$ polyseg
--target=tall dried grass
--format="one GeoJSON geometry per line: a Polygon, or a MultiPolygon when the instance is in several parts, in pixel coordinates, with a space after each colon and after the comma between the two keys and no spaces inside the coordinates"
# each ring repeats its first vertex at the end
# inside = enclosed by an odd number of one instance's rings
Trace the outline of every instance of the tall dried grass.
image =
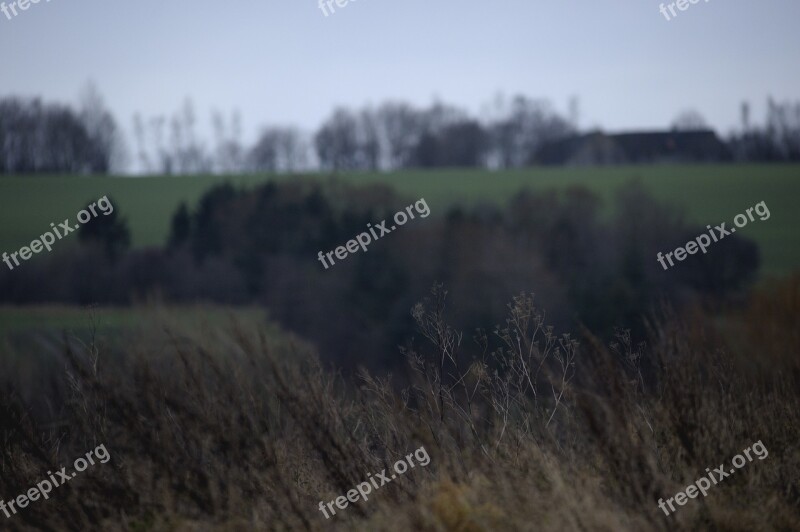
{"type": "Polygon", "coordinates": [[[109,465],[95,466],[9,519],[0,514],[0,528],[11,530],[633,530],[800,530],[800,419],[796,328],[798,283],[794,280],[754,298],[751,314],[729,316],[728,326],[744,330],[737,346],[729,347],[714,321],[698,312],[679,317],[666,314],[655,324],[646,345],[621,330],[615,343],[607,347],[585,330],[579,339],[555,333],[527,294],[513,298],[505,325],[474,334],[483,355],[468,360],[462,352],[463,334],[447,326],[446,293],[439,287],[412,311],[424,343],[410,341],[402,350],[410,365],[406,376],[362,374],[348,380],[321,365],[310,348],[286,334],[279,340],[237,322],[200,333],[154,332],[119,353],[106,352],[99,342],[66,340],[60,354],[64,373],[41,372],[45,385],[34,402],[23,397],[8,374],[0,405],[0,498],[9,500],[45,478],[45,473],[104,443],[113,457],[109,465]],[[660,497],[670,497],[704,473],[760,439],[771,453],[667,517],[655,504],[660,497]],[[414,469],[328,520],[318,511],[318,501],[330,501],[423,444],[431,455],[430,466],[414,469]],[[758,334],[775,323],[780,324],[771,335],[758,334]]]}

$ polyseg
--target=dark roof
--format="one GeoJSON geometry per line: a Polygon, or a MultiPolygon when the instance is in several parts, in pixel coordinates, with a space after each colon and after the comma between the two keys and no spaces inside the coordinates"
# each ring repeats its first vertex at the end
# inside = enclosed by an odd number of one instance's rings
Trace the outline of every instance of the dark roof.
{"type": "Polygon", "coordinates": [[[731,156],[727,147],[712,130],[698,130],[694,131],[675,131],[633,132],[613,134],[595,132],[547,143],[540,148],[536,155],[536,162],[547,164],[605,164],[628,163],[677,162],[709,162],[729,160],[731,156]]]}

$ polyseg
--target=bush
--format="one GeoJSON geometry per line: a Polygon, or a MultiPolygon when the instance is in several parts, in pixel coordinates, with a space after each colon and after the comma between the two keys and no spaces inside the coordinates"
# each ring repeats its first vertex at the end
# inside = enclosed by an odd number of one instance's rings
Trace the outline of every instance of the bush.
{"type": "Polygon", "coordinates": [[[656,254],[703,232],[687,224],[671,208],[657,204],[634,182],[620,192],[611,220],[601,217],[602,202],[586,189],[574,188],[564,192],[524,192],[512,199],[506,211],[483,205],[444,212],[413,222],[326,270],[317,260],[318,251],[329,252],[410,203],[383,187],[355,187],[335,181],[323,185],[315,181],[297,180],[243,191],[225,183],[207,192],[193,213],[181,205],[174,216],[168,248],[132,251],[118,256],[123,232],[117,218],[109,216],[106,225],[87,224],[82,249],[37,258],[37,264],[0,274],[4,301],[127,303],[157,295],[173,302],[262,303],[279,323],[316,344],[326,360],[353,371],[361,362],[374,369],[398,365],[388,354],[414,330],[408,309],[436,281],[446,282],[457,294],[469,293],[471,298],[457,302],[453,324],[467,330],[502,319],[508,299],[521,291],[537,291],[553,325],[569,329],[581,323],[608,340],[616,323],[626,323],[636,334],[643,334],[645,319],[664,301],[681,307],[698,302],[717,305],[734,296],[739,297],[753,280],[758,262],[756,246],[734,234],[705,254],[666,272],[657,264],[656,254]],[[106,258],[98,257],[92,246],[105,250],[106,258]]]}

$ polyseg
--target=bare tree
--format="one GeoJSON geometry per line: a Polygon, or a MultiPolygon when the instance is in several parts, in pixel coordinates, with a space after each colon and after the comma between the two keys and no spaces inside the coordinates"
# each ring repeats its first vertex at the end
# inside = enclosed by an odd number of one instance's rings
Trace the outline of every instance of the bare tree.
{"type": "Polygon", "coordinates": [[[742,130],[739,134],[734,133],[730,139],[730,146],[738,160],[753,161],[800,161],[800,102],[787,102],[779,103],[770,98],[767,102],[767,117],[763,126],[751,125],[749,107],[745,102],[742,106],[742,130]]]}
{"type": "Polygon", "coordinates": [[[244,167],[244,152],[241,142],[241,118],[238,111],[233,111],[227,123],[220,112],[216,112],[212,113],[212,122],[215,135],[216,144],[215,157],[215,166],[217,171],[223,173],[234,173],[242,171],[244,167]]]}
{"type": "Polygon", "coordinates": [[[8,174],[26,171],[34,165],[31,156],[33,152],[32,147],[27,145],[35,132],[34,109],[39,102],[28,102],[15,98],[7,98],[0,101],[0,173],[8,174]]]}
{"type": "Polygon", "coordinates": [[[94,83],[90,82],[84,87],[80,97],[80,106],[79,117],[85,128],[88,136],[90,145],[89,162],[93,173],[109,173],[112,169],[124,163],[124,145],[115,120],[106,107],[103,99],[94,83]]]}
{"type": "Polygon", "coordinates": [[[205,146],[196,133],[196,116],[191,99],[186,99],[179,110],[168,118],[163,115],[157,115],[146,121],[137,113],[134,117],[134,133],[137,143],[139,160],[144,172],[167,174],[197,174],[208,173],[213,170],[213,160],[208,154],[205,146]]]}
{"type": "Polygon", "coordinates": [[[164,131],[166,122],[166,118],[162,115],[150,118],[150,124],[149,124],[156,160],[158,162],[157,171],[166,175],[170,175],[176,172],[176,167],[173,155],[167,148],[165,142],[165,135],[164,131]]]}
{"type": "Polygon", "coordinates": [[[181,174],[197,174],[208,173],[212,171],[212,161],[206,150],[205,146],[196,134],[196,115],[193,104],[190,99],[186,99],[181,108],[173,117],[170,124],[171,128],[172,157],[175,162],[175,172],[181,174]]]}
{"type": "Polygon", "coordinates": [[[137,150],[137,157],[142,170],[147,173],[151,173],[154,172],[153,162],[148,155],[146,126],[145,125],[142,117],[138,112],[133,115],[133,129],[137,150]]]}
{"type": "Polygon", "coordinates": [[[260,134],[255,144],[250,150],[247,156],[247,165],[250,170],[268,172],[276,172],[278,169],[278,164],[279,138],[281,134],[280,130],[276,128],[265,128],[260,134]]]}
{"type": "MultiPolygon", "coordinates": [[[[541,100],[534,100],[518,94],[508,104],[503,98],[498,98],[496,106],[497,117],[490,123],[491,141],[491,151],[490,156],[496,166],[507,168],[519,168],[533,162],[540,147],[545,143],[567,137],[575,133],[574,124],[557,114],[548,102],[541,100]]],[[[572,112],[577,116],[577,100],[574,100],[572,112]]]]}
{"type": "Polygon", "coordinates": [[[350,110],[343,108],[337,108],[329,119],[324,123],[315,136],[314,141],[319,160],[323,169],[336,171],[358,169],[359,155],[359,130],[358,119],[350,110]]]}
{"type": "Polygon", "coordinates": [[[279,168],[289,173],[293,173],[304,170],[308,168],[310,146],[306,136],[295,128],[285,128],[282,133],[279,139],[279,168]]]}
{"type": "Polygon", "coordinates": [[[384,155],[388,168],[393,169],[405,167],[409,165],[413,149],[417,145],[422,134],[422,122],[420,113],[407,104],[399,102],[388,102],[379,107],[376,113],[376,118],[381,135],[384,155]]]}
{"type": "Polygon", "coordinates": [[[0,172],[5,173],[67,172],[72,173],[87,173],[104,170],[98,167],[96,155],[98,151],[78,114],[69,107],[55,104],[44,104],[38,99],[27,100],[18,98],[8,98],[0,101],[0,172]]]}
{"type": "Polygon", "coordinates": [[[579,128],[580,112],[580,100],[578,96],[574,95],[569,98],[569,110],[568,114],[569,118],[569,122],[572,128],[576,130],[579,128]]]}
{"type": "Polygon", "coordinates": [[[370,109],[362,109],[358,116],[358,125],[359,167],[370,170],[378,170],[381,165],[381,138],[378,120],[375,112],[370,109]]]}
{"type": "Polygon", "coordinates": [[[800,160],[800,102],[790,102],[778,103],[769,97],[768,102],[768,111],[766,129],[766,133],[782,159],[787,160],[800,160]]]}
{"type": "Polygon", "coordinates": [[[700,113],[694,110],[689,109],[681,112],[673,121],[671,125],[671,128],[676,131],[689,131],[706,130],[710,128],[707,123],[700,113]]]}
{"type": "Polygon", "coordinates": [[[466,119],[448,125],[437,131],[429,131],[424,134],[418,143],[413,154],[412,163],[419,167],[479,167],[484,165],[488,145],[487,141],[488,135],[479,122],[470,119],[466,119]]]}
{"type": "Polygon", "coordinates": [[[748,101],[743,101],[740,108],[742,131],[746,134],[750,129],[750,105],[748,101]]]}
{"type": "Polygon", "coordinates": [[[257,141],[248,153],[246,166],[249,170],[272,172],[284,172],[293,173],[307,168],[309,147],[307,142],[300,131],[294,128],[286,127],[274,127],[263,129],[257,141]]]}

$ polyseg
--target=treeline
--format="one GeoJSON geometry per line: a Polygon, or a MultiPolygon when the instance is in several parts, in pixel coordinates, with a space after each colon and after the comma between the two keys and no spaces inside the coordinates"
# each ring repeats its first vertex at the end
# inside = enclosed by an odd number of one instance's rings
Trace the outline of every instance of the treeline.
{"type": "MultiPolygon", "coordinates": [[[[312,134],[293,127],[265,126],[250,147],[242,141],[242,124],[239,114],[212,113],[212,142],[207,142],[199,132],[197,113],[188,99],[174,114],[146,118],[138,114],[133,119],[134,168],[116,122],[95,89],[89,89],[76,111],[68,106],[15,97],[0,99],[0,174],[56,172],[105,174],[131,171],[164,175],[218,173],[332,171],[384,171],[414,168],[463,167],[501,169],[543,164],[542,145],[578,136],[576,110],[567,117],[557,112],[548,102],[519,95],[507,99],[497,98],[478,119],[463,109],[441,102],[422,109],[400,101],[356,109],[338,107],[312,134]]],[[[764,125],[751,124],[748,104],[742,106],[741,129],[730,134],[726,144],[735,161],[800,161],[800,103],[780,103],[769,99],[764,125]]],[[[709,129],[699,113],[680,114],[672,129],[685,130],[709,129]]]]}
{"type": "Polygon", "coordinates": [[[747,103],[742,104],[741,115],[742,127],[740,132],[732,134],[729,140],[729,145],[735,158],[742,161],[770,162],[779,161],[800,161],[800,102],[787,102],[781,103],[769,98],[767,102],[767,116],[763,126],[750,126],[750,109],[747,103]]]}
{"type": "Polygon", "coordinates": [[[359,110],[337,109],[322,125],[313,138],[321,169],[329,170],[368,170],[447,167],[487,167],[517,168],[535,163],[536,150],[545,142],[566,137],[576,132],[576,126],[560,115],[546,102],[517,95],[510,102],[497,104],[492,118],[481,121],[469,116],[464,110],[448,105],[436,104],[427,109],[417,109],[406,103],[385,103],[376,109],[364,108],[359,110]]]}
{"type": "Polygon", "coordinates": [[[717,243],[713,253],[697,256],[665,272],[656,260],[656,252],[687,241],[703,230],[685,223],[671,210],[653,201],[638,184],[627,185],[616,196],[612,217],[604,217],[602,200],[586,189],[519,193],[506,207],[445,208],[430,202],[431,215],[422,223],[410,224],[326,270],[317,259],[318,252],[336,248],[410,203],[383,186],[353,187],[332,179],[323,184],[302,178],[280,183],[269,183],[248,191],[221,184],[206,192],[194,210],[181,205],[174,214],[168,243],[164,248],[131,249],[120,210],[80,227],[79,246],[52,252],[11,271],[0,268],[0,304],[58,303],[123,305],[157,296],[170,303],[203,302],[264,305],[272,319],[318,345],[325,357],[347,367],[364,362],[364,352],[375,366],[392,366],[397,358],[379,359],[379,352],[390,357],[414,329],[409,309],[439,281],[455,294],[470,294],[455,302],[454,324],[464,331],[503,319],[510,296],[533,289],[552,323],[560,328],[584,325],[597,333],[610,332],[619,322],[636,329],[642,318],[665,301],[677,306],[691,302],[718,302],[743,290],[754,280],[760,259],[756,244],[736,234],[717,243]]]}
{"type": "Polygon", "coordinates": [[[134,120],[138,162],[145,172],[154,174],[269,172],[297,172],[307,170],[339,171],[358,170],[392,170],[409,168],[458,167],[489,167],[516,168],[534,164],[537,149],[545,142],[562,138],[576,132],[574,125],[555,111],[546,101],[517,96],[508,101],[496,101],[490,118],[478,120],[459,108],[438,102],[427,108],[417,108],[404,102],[386,102],[375,108],[367,107],[359,109],[337,108],[312,135],[291,127],[265,127],[251,147],[246,148],[241,141],[241,120],[236,112],[227,118],[219,113],[213,113],[214,144],[208,147],[199,137],[195,110],[188,100],[172,117],[159,116],[147,119],[137,116],[134,120]]]}
{"type": "Polygon", "coordinates": [[[65,173],[90,174],[107,174],[114,168],[115,158],[120,156],[122,147],[117,125],[111,113],[105,108],[101,98],[95,88],[90,86],[84,91],[77,111],[66,105],[43,102],[39,99],[11,97],[0,99],[0,174],[65,173]]]}

